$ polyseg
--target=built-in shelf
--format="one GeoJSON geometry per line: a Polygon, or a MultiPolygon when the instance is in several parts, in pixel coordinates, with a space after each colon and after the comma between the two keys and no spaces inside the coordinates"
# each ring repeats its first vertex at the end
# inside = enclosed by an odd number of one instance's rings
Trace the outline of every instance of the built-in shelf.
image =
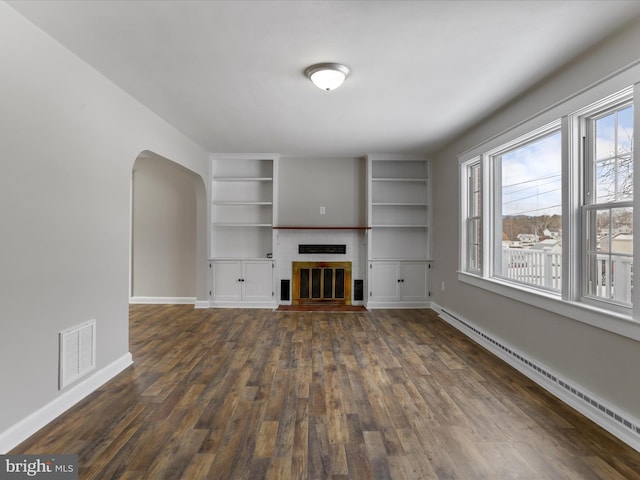
{"type": "Polygon", "coordinates": [[[426,207],[430,204],[421,202],[419,203],[411,203],[389,202],[375,202],[377,203],[372,203],[372,206],[391,206],[406,207],[404,206],[413,207],[426,207]]]}
{"type": "Polygon", "coordinates": [[[367,308],[395,308],[400,305],[408,309],[429,306],[429,281],[430,231],[431,216],[429,184],[429,161],[424,158],[402,155],[367,155],[368,182],[367,199],[367,223],[372,226],[367,241],[367,252],[369,261],[368,296],[367,308]]]}
{"type": "Polygon", "coordinates": [[[368,259],[373,260],[424,260],[430,257],[430,230],[431,216],[429,184],[430,171],[428,159],[399,155],[368,155],[368,224],[372,227],[368,240],[368,259]]]}
{"type": "Polygon", "coordinates": [[[428,178],[372,178],[373,183],[374,182],[411,182],[424,183],[428,182],[428,178]]]}
{"type": "Polygon", "coordinates": [[[273,203],[274,202],[268,201],[254,201],[256,202],[250,201],[214,201],[213,200],[212,205],[230,205],[228,206],[237,205],[272,205],[273,203]]]}
{"type": "Polygon", "coordinates": [[[288,230],[368,230],[372,227],[363,226],[274,226],[273,229],[288,230]]]}
{"type": "Polygon", "coordinates": [[[243,258],[266,258],[273,253],[273,233],[272,228],[275,222],[275,185],[277,176],[276,157],[245,155],[213,155],[211,161],[211,236],[210,259],[243,258]]]}
{"type": "Polygon", "coordinates": [[[237,222],[239,223],[217,223],[213,226],[216,227],[267,227],[271,228],[273,226],[270,224],[246,223],[243,223],[237,222]]]}
{"type": "Polygon", "coordinates": [[[428,225],[424,224],[425,225],[417,224],[373,224],[371,228],[424,228],[428,228],[428,225]]]}
{"type": "Polygon", "coordinates": [[[224,182],[269,182],[274,179],[271,177],[217,177],[215,176],[211,178],[213,181],[224,182]]]}

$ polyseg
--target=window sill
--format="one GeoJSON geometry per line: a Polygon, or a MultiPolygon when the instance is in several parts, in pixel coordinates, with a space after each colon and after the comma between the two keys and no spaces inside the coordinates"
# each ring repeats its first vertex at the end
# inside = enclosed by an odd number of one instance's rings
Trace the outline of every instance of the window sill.
{"type": "Polygon", "coordinates": [[[483,289],[569,318],[634,340],[640,341],[640,323],[634,321],[631,315],[611,311],[582,303],[563,300],[558,296],[541,291],[532,291],[526,288],[506,282],[502,282],[496,279],[486,279],[464,272],[458,271],[458,280],[464,283],[472,285],[483,289]]]}

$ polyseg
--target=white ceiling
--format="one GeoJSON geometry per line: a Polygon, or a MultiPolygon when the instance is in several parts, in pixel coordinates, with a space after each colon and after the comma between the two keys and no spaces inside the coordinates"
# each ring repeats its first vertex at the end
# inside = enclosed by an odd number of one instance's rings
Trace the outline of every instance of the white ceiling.
{"type": "Polygon", "coordinates": [[[14,8],[174,126],[210,152],[273,152],[285,155],[326,156],[360,156],[366,153],[433,151],[639,15],[640,1],[365,1],[76,1],[8,1],[14,8]],[[353,71],[342,87],[329,93],[316,88],[303,75],[304,68],[317,62],[342,62],[353,71]]]}

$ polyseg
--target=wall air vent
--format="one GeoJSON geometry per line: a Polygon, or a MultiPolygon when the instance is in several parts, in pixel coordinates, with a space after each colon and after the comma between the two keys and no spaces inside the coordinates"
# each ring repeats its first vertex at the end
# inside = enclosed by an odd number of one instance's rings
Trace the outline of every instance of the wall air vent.
{"type": "Polygon", "coordinates": [[[59,332],[59,389],[61,390],[89,372],[95,369],[96,363],[96,320],[90,320],[90,321],[63,331],[59,332]]]}
{"type": "Polygon", "coordinates": [[[346,254],[346,244],[324,244],[318,245],[300,244],[298,247],[298,254],[346,254]]]}

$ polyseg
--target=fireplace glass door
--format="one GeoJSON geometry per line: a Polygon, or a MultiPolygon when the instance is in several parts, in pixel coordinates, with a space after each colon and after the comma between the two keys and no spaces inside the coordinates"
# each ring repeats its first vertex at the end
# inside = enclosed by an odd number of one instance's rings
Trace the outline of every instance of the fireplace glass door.
{"type": "Polygon", "coordinates": [[[332,303],[350,305],[350,287],[351,266],[350,262],[293,262],[293,304],[316,303],[332,303]]]}

